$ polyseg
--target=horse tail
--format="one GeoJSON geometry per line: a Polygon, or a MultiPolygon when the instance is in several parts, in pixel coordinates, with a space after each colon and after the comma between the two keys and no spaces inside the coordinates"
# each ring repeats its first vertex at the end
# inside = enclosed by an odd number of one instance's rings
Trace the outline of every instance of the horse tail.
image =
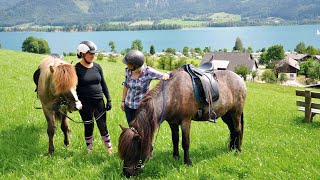
{"type": "Polygon", "coordinates": [[[243,137],[244,129],[244,114],[242,111],[241,118],[241,142],[240,146],[241,146],[243,137]]]}

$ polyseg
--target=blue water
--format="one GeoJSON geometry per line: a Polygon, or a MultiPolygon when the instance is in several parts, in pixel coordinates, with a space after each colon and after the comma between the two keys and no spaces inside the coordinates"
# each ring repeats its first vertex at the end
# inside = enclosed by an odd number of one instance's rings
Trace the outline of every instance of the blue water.
{"type": "Polygon", "coordinates": [[[273,45],[280,44],[284,46],[285,50],[290,50],[292,51],[299,42],[304,42],[307,46],[312,45],[317,48],[320,48],[320,35],[316,35],[316,30],[320,29],[320,25],[295,25],[293,26],[267,26],[245,27],[233,27],[211,28],[194,28],[178,30],[137,31],[115,31],[93,32],[0,32],[0,42],[2,45],[2,49],[21,50],[22,43],[27,37],[32,36],[45,39],[49,44],[52,53],[75,52],[78,43],[84,40],[91,40],[96,43],[100,51],[111,51],[108,45],[109,41],[114,41],[117,52],[121,52],[124,48],[130,48],[132,41],[137,39],[141,40],[144,48],[143,51],[149,51],[151,45],[154,45],[157,52],[170,47],[180,51],[186,46],[190,48],[194,48],[198,47],[202,49],[205,47],[211,47],[211,50],[216,50],[226,48],[230,51],[234,46],[236,38],[238,37],[242,40],[244,47],[251,46],[254,51],[264,48],[267,48],[273,45]]]}

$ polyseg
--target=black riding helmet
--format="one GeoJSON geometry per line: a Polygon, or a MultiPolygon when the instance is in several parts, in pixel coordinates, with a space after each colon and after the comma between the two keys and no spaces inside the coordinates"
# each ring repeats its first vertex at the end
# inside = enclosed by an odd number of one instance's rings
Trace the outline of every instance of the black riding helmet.
{"type": "Polygon", "coordinates": [[[130,50],[125,56],[122,60],[122,62],[125,64],[129,64],[127,63],[131,64],[136,67],[140,67],[144,64],[145,58],[144,54],[141,51],[137,50],[130,50]]]}
{"type": "Polygon", "coordinates": [[[89,52],[92,53],[97,53],[97,46],[91,41],[83,41],[78,45],[77,50],[77,54],[78,58],[81,58],[81,53],[85,54],[89,52]]]}

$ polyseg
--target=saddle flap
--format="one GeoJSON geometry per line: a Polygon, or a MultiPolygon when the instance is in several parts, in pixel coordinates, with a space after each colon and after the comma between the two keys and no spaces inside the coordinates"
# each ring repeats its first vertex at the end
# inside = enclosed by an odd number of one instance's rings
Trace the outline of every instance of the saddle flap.
{"type": "Polygon", "coordinates": [[[213,102],[219,99],[219,92],[216,80],[215,79],[212,74],[206,73],[204,73],[204,75],[200,77],[200,80],[202,84],[205,96],[206,102],[209,103],[212,99],[212,103],[213,102]]]}

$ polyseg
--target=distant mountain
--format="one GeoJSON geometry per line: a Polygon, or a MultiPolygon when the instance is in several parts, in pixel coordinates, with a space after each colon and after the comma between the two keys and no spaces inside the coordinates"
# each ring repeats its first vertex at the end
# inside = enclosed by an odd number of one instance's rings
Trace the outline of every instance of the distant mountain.
{"type": "Polygon", "coordinates": [[[241,18],[249,18],[262,19],[270,17],[279,18],[284,20],[295,21],[312,19],[316,19],[320,17],[320,0],[229,0],[10,0],[4,1],[0,1],[0,26],[10,26],[28,23],[43,25],[78,25],[91,23],[96,24],[111,21],[126,21],[149,20],[158,20],[170,18],[183,18],[192,19],[200,15],[210,14],[220,12],[224,12],[232,14],[241,15],[241,18]]]}

